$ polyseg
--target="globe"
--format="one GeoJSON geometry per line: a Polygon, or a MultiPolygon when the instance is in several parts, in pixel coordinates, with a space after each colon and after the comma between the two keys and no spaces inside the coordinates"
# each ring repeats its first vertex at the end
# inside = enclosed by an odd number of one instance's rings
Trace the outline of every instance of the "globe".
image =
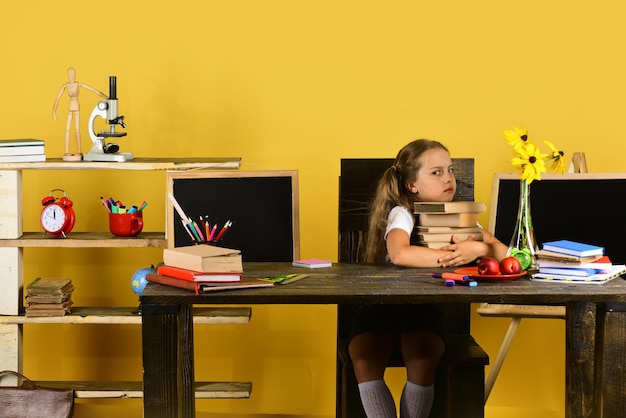
{"type": "Polygon", "coordinates": [[[133,275],[131,279],[131,287],[133,292],[140,297],[148,282],[145,275],[156,273],[156,270],[152,267],[147,268],[142,268],[136,271],[133,275]]]}

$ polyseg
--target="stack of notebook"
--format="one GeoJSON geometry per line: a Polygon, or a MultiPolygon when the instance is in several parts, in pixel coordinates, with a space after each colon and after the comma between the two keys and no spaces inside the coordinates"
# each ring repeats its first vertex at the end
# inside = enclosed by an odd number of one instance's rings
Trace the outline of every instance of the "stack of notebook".
{"type": "Polygon", "coordinates": [[[450,244],[454,234],[459,240],[463,241],[471,238],[478,241],[483,241],[482,229],[478,225],[478,219],[479,213],[486,211],[486,204],[481,202],[461,201],[451,202],[414,202],[414,212],[417,216],[416,229],[416,245],[432,248],[440,248],[450,244]]]}
{"type": "Polygon", "coordinates": [[[33,139],[0,139],[0,163],[5,162],[41,162],[46,161],[44,146],[45,144],[43,140],[33,139]]]}
{"type": "Polygon", "coordinates": [[[601,284],[617,277],[626,272],[626,266],[613,264],[608,256],[604,254],[604,248],[599,246],[566,240],[558,240],[544,243],[538,254],[538,260],[539,272],[532,275],[532,280],[537,281],[559,283],[601,284]]]}
{"type": "Polygon", "coordinates": [[[70,312],[72,304],[71,295],[74,289],[74,287],[70,279],[60,278],[37,278],[27,286],[26,307],[26,317],[59,316],[63,316],[70,312]]]}

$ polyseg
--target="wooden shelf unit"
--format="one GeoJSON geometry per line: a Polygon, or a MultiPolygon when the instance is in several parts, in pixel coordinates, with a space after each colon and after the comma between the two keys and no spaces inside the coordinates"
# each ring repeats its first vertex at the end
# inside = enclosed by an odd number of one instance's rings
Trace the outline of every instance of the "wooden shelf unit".
{"type": "MultiPolygon", "coordinates": [[[[236,169],[240,167],[241,158],[200,158],[196,159],[137,159],[127,162],[67,162],[54,158],[42,163],[0,163],[0,350],[3,354],[0,358],[0,370],[14,370],[22,373],[22,337],[24,324],[96,324],[141,325],[141,316],[137,313],[138,307],[73,307],[70,315],[55,317],[25,317],[23,306],[24,279],[23,274],[24,257],[23,248],[167,248],[167,242],[164,232],[145,232],[134,238],[118,238],[107,232],[71,232],[66,239],[44,236],[43,232],[22,232],[22,172],[28,170],[114,170],[137,171],[218,169],[236,169]]],[[[109,382],[70,381],[38,382],[48,387],[70,387],[75,389],[77,398],[133,398],[142,397],[142,382],[113,381],[109,382]]],[[[194,324],[248,324],[251,316],[251,309],[247,307],[194,308],[194,324]]],[[[197,382],[196,387],[196,398],[245,398],[250,396],[251,382],[197,382]]],[[[11,386],[17,383],[14,378],[4,378],[0,384],[11,386]]]]}

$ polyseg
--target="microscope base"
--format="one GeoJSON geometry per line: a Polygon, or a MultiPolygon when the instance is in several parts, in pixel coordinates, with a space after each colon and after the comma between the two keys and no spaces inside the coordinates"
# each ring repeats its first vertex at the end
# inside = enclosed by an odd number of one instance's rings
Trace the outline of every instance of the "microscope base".
{"type": "Polygon", "coordinates": [[[84,161],[103,162],[122,162],[129,161],[133,159],[133,154],[129,152],[122,152],[106,154],[104,153],[99,153],[90,151],[82,157],[84,161]]]}

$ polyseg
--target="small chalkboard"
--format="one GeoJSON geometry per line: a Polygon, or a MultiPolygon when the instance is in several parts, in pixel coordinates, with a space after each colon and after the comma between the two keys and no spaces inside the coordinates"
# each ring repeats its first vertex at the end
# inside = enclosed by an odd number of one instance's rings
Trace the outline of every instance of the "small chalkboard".
{"type": "MultiPolygon", "coordinates": [[[[188,217],[200,224],[200,217],[207,217],[211,226],[217,223],[219,231],[228,221],[233,223],[216,245],[241,250],[244,262],[264,261],[269,262],[292,261],[300,258],[298,171],[275,170],[271,171],[225,171],[167,172],[167,194],[173,196],[188,217]]],[[[188,246],[194,244],[182,223],[181,218],[169,198],[167,204],[167,229],[168,247],[188,246]]]]}
{"type": "MultiPolygon", "coordinates": [[[[559,175],[542,175],[542,180],[532,182],[530,186],[531,213],[535,236],[540,249],[543,242],[564,239],[602,246],[614,264],[626,264],[626,241],[623,236],[626,231],[626,219],[623,202],[626,195],[626,173],[579,173],[559,175]]],[[[489,230],[502,242],[508,245],[511,239],[518,213],[520,186],[519,174],[495,174],[493,180],[489,224],[489,230]]]]}

